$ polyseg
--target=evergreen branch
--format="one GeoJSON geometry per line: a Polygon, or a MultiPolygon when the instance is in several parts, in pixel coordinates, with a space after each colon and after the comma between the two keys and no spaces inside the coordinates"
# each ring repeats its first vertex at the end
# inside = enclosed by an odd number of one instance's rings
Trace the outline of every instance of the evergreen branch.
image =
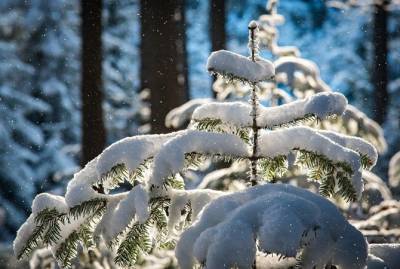
{"type": "Polygon", "coordinates": [[[71,267],[73,258],[76,257],[78,250],[78,246],[80,242],[87,248],[88,248],[94,245],[93,239],[92,237],[93,233],[94,225],[99,218],[103,215],[106,209],[107,201],[106,199],[95,198],[91,200],[83,202],[83,203],[70,209],[69,215],[76,219],[82,215],[86,216],[89,215],[89,217],[79,226],[77,230],[73,231],[59,246],[56,251],[55,257],[62,267],[69,268],[71,267]]]}
{"type": "MultiPolygon", "coordinates": [[[[223,72],[219,71],[209,70],[209,72],[213,75],[217,75],[225,79],[227,84],[231,83],[240,82],[244,84],[252,85],[255,82],[249,81],[241,77],[236,76],[231,73],[223,72]]],[[[274,81],[275,79],[275,77],[273,75],[272,77],[264,81],[274,81]]],[[[260,82],[262,81],[257,81],[260,82]]]]}
{"type": "Polygon", "coordinates": [[[42,244],[47,246],[53,243],[56,243],[61,236],[60,231],[61,233],[60,222],[64,222],[65,215],[67,214],[58,212],[55,208],[46,208],[38,213],[35,218],[36,225],[31,236],[30,236],[22,250],[17,255],[17,259],[21,259],[26,256],[28,256],[37,248],[42,244]]]}
{"type": "Polygon", "coordinates": [[[299,153],[297,158],[296,163],[297,164],[304,166],[309,169],[309,177],[314,180],[320,182],[320,193],[327,196],[335,194],[334,190],[337,183],[338,189],[339,187],[338,193],[348,201],[353,201],[357,200],[357,195],[355,190],[351,182],[351,176],[353,173],[352,169],[349,164],[342,162],[334,162],[330,160],[325,156],[312,152],[300,149],[296,149],[299,153]]]}
{"type": "Polygon", "coordinates": [[[329,176],[322,178],[319,188],[319,192],[322,196],[326,196],[327,197],[335,194],[335,178],[332,176],[329,176]]]}
{"type": "Polygon", "coordinates": [[[48,227],[42,238],[44,246],[45,245],[49,245],[57,243],[61,236],[61,229],[60,224],[64,224],[67,218],[67,214],[63,213],[59,213],[56,209],[45,209],[38,214],[35,219],[35,222],[46,227],[48,227]]]}
{"type": "Polygon", "coordinates": [[[83,215],[86,216],[92,214],[96,215],[97,216],[102,213],[105,209],[106,208],[107,200],[102,198],[95,198],[90,200],[82,202],[82,203],[78,205],[71,208],[70,207],[69,215],[75,219],[76,219],[83,215]]]}
{"type": "Polygon", "coordinates": [[[149,164],[153,158],[149,158],[139,165],[135,170],[130,173],[129,172],[124,163],[118,164],[113,167],[106,173],[102,176],[99,183],[105,186],[109,189],[113,189],[117,187],[121,184],[128,181],[131,185],[135,185],[135,180],[139,179],[143,179],[146,171],[149,167],[149,164]]]}
{"type": "Polygon", "coordinates": [[[112,189],[118,186],[129,179],[129,173],[124,163],[120,163],[122,164],[118,164],[113,167],[106,173],[101,177],[100,182],[101,184],[106,185],[110,189],[112,189]]]}
{"type": "MultiPolygon", "coordinates": [[[[149,231],[152,226],[156,227],[159,233],[166,233],[167,224],[166,209],[169,205],[169,199],[161,197],[151,199],[150,204],[151,211],[148,219],[144,224],[135,223],[126,229],[127,231],[123,241],[119,245],[115,259],[116,264],[123,267],[131,267],[135,265],[141,253],[148,253],[151,251],[152,247],[149,231]]],[[[114,244],[120,240],[116,239],[114,243],[114,244]]]]}
{"type": "Polygon", "coordinates": [[[19,260],[23,258],[24,257],[28,256],[37,248],[41,245],[41,237],[47,228],[43,225],[37,225],[34,229],[31,236],[29,238],[22,249],[18,254],[17,252],[17,259],[19,260]]]}
{"type": "Polygon", "coordinates": [[[296,118],[288,122],[283,123],[271,126],[267,126],[264,128],[271,129],[286,128],[304,124],[310,123],[314,121],[318,121],[320,119],[314,114],[310,113],[308,114],[307,114],[302,117],[296,118]]]}
{"type": "Polygon", "coordinates": [[[201,120],[195,119],[193,120],[194,124],[194,126],[197,130],[213,132],[224,133],[230,133],[234,134],[238,136],[244,141],[249,144],[250,140],[249,129],[232,125],[225,123],[220,119],[214,118],[205,118],[203,119],[199,119],[201,120]],[[226,129],[231,129],[230,132],[226,129]]]}
{"type": "Polygon", "coordinates": [[[170,176],[166,178],[163,184],[163,185],[165,188],[170,187],[176,189],[184,189],[185,186],[183,180],[181,179],[179,179],[174,176],[170,176]]]}
{"type": "Polygon", "coordinates": [[[148,236],[149,229],[150,225],[150,221],[149,220],[142,224],[137,223],[133,225],[130,229],[125,238],[119,246],[117,252],[114,262],[118,265],[124,267],[130,267],[134,266],[138,259],[141,251],[145,251],[151,249],[151,242],[148,236]]]}
{"type": "Polygon", "coordinates": [[[363,169],[368,169],[372,166],[373,162],[369,159],[369,157],[367,154],[363,154],[359,153],[360,155],[360,159],[361,165],[363,169]]]}
{"type": "Polygon", "coordinates": [[[275,182],[277,178],[282,177],[287,171],[287,167],[286,156],[283,155],[272,158],[263,158],[259,160],[258,164],[262,173],[264,177],[265,178],[271,182],[275,182]]]}
{"type": "Polygon", "coordinates": [[[356,201],[357,199],[357,195],[351,183],[350,178],[346,175],[347,173],[338,172],[337,175],[339,189],[338,193],[342,196],[348,201],[356,201]]]}

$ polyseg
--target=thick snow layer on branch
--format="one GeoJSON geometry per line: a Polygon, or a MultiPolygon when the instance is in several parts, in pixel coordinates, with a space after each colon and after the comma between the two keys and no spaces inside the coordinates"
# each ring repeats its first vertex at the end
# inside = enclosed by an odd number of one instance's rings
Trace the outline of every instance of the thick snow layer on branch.
{"type": "Polygon", "coordinates": [[[28,219],[25,222],[19,229],[13,244],[14,252],[17,256],[26,244],[28,239],[31,237],[36,226],[35,219],[38,213],[45,209],[56,209],[60,213],[64,213],[68,212],[68,207],[65,202],[64,197],[60,196],[53,195],[46,193],[38,194],[33,201],[32,206],[32,212],[28,219]]]}
{"type": "Polygon", "coordinates": [[[137,167],[147,159],[154,156],[159,150],[164,143],[182,132],[175,132],[173,133],[158,135],[144,135],[125,138],[114,143],[107,148],[99,155],[96,167],[98,175],[101,176],[109,171],[114,165],[124,163],[130,172],[134,171],[137,167]]]}
{"type": "Polygon", "coordinates": [[[210,118],[215,119],[220,119],[224,123],[231,124],[237,126],[244,127],[251,126],[252,123],[252,119],[250,115],[251,111],[251,107],[248,103],[242,102],[214,102],[205,104],[197,108],[194,112],[192,116],[192,120],[202,120],[210,118]]]}
{"type": "Polygon", "coordinates": [[[377,151],[373,145],[363,139],[357,137],[345,135],[336,132],[320,130],[319,133],[327,137],[336,143],[342,146],[353,150],[361,154],[366,155],[371,162],[370,164],[372,168],[376,163],[378,156],[378,155],[377,151]]]}
{"type": "Polygon", "coordinates": [[[238,78],[251,82],[255,82],[264,81],[271,79],[274,75],[274,68],[273,64],[269,61],[261,58],[259,58],[254,62],[250,59],[241,55],[228,51],[224,50],[220,50],[212,53],[209,57],[207,63],[207,67],[208,71],[212,72],[216,72],[225,75],[231,75],[238,78]]]}
{"type": "Polygon", "coordinates": [[[121,140],[114,143],[107,148],[97,157],[88,163],[82,170],[75,174],[73,179],[69,183],[67,187],[67,192],[65,198],[69,208],[78,205],[84,201],[96,198],[103,198],[107,199],[107,196],[96,192],[92,187],[99,179],[113,167],[118,164],[125,164],[129,171],[133,171],[146,160],[154,156],[160,149],[164,143],[181,133],[181,131],[163,135],[146,135],[130,137],[121,140]]]}
{"type": "MultiPolygon", "coordinates": [[[[319,93],[307,98],[279,106],[273,107],[268,107],[260,106],[258,113],[258,120],[257,122],[259,127],[270,127],[286,123],[303,118],[306,116],[311,114],[323,119],[330,115],[341,115],[345,109],[347,104],[346,98],[341,93],[319,93]]],[[[192,118],[195,120],[200,120],[210,118],[217,118],[224,122],[243,127],[248,127],[252,126],[251,107],[249,104],[241,102],[218,103],[217,102],[205,104],[199,107],[194,111],[192,118]]]]}
{"type": "Polygon", "coordinates": [[[165,178],[178,172],[184,168],[186,153],[213,154],[230,155],[240,157],[249,157],[249,150],[245,142],[235,135],[220,133],[213,133],[194,130],[186,130],[165,144],[156,156],[154,160],[154,168],[151,175],[150,183],[159,186],[163,184],[165,178]]]}
{"type": "Polygon", "coordinates": [[[99,193],[95,191],[92,187],[98,180],[98,174],[96,168],[98,157],[91,161],[80,171],[75,174],[72,180],[68,183],[66,192],[65,199],[69,207],[73,207],[78,205],[85,201],[97,198],[107,198],[107,196],[99,193]]]}
{"type": "Polygon", "coordinates": [[[170,128],[175,128],[183,127],[184,124],[189,122],[191,118],[193,111],[198,107],[204,104],[210,103],[214,99],[206,98],[200,98],[198,99],[193,99],[178,107],[171,110],[166,116],[165,121],[165,125],[170,128]]]}
{"type": "Polygon", "coordinates": [[[176,254],[181,269],[192,269],[195,259],[209,269],[230,268],[236,265],[240,268],[251,268],[256,252],[256,242],[257,238],[261,248],[265,251],[294,257],[302,248],[304,252],[302,260],[303,268],[323,268],[322,265],[333,264],[343,268],[364,268],[367,257],[367,244],[361,233],[348,223],[335,206],[327,200],[306,190],[283,184],[266,184],[221,197],[210,203],[204,210],[198,222],[183,233],[176,247],[176,254]]]}
{"type": "Polygon", "coordinates": [[[292,127],[294,128],[276,130],[262,133],[259,139],[259,150],[258,155],[265,157],[276,157],[280,155],[287,155],[294,149],[301,149],[323,155],[335,162],[346,162],[351,166],[353,173],[352,180],[352,184],[359,198],[363,189],[363,185],[361,175],[361,170],[360,157],[358,153],[348,148],[344,147],[325,136],[321,134],[316,130],[306,127],[292,127]]]}
{"type": "Polygon", "coordinates": [[[319,93],[305,99],[274,107],[261,109],[259,117],[259,126],[273,126],[283,124],[303,117],[310,114],[314,115],[321,119],[323,119],[331,115],[341,115],[347,105],[347,100],[341,93],[319,93]]]}
{"type": "Polygon", "coordinates": [[[106,241],[109,241],[115,237],[127,227],[135,217],[139,223],[144,223],[148,219],[149,215],[149,197],[147,192],[141,185],[137,185],[129,191],[125,198],[123,198],[115,208],[113,212],[109,214],[108,219],[109,225],[105,226],[103,230],[103,234],[106,241]]]}

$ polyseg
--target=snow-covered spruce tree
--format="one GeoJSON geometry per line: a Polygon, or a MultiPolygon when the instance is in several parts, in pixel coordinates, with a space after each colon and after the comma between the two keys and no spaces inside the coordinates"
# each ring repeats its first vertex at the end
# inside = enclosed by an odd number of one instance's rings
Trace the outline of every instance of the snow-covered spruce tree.
{"type": "Polygon", "coordinates": [[[361,168],[374,166],[377,156],[374,147],[361,139],[306,127],[289,127],[294,123],[310,117],[320,119],[344,113],[347,103],[345,97],[337,93],[322,93],[285,105],[267,108],[258,103],[257,94],[259,82],[274,79],[274,69],[272,63],[258,56],[257,23],[253,21],[249,24],[249,46],[251,54],[249,58],[227,51],[219,51],[212,53],[208,60],[208,70],[234,80],[239,80],[253,88],[249,105],[243,102],[225,103],[212,103],[201,106],[194,112],[192,128],[170,134],[136,136],[123,139],[113,144],[76,174],[68,185],[65,197],[44,193],[37,196],[33,202],[31,215],[20,229],[14,242],[14,252],[20,258],[29,255],[34,249],[43,246],[49,247],[61,267],[69,267],[80,245],[88,249],[103,240],[115,253],[115,263],[123,267],[133,266],[141,254],[156,248],[172,248],[178,240],[175,254],[182,269],[193,268],[195,259],[206,268],[256,268],[256,252],[274,253],[289,257],[295,257],[303,269],[335,264],[340,268],[363,268],[367,258],[367,244],[361,233],[348,223],[335,206],[323,197],[299,188],[282,184],[263,184],[263,173],[274,173],[286,169],[288,154],[296,154],[296,164],[309,168],[309,173],[321,173],[321,193],[327,195],[340,195],[349,200],[359,199],[362,189],[361,168]],[[250,175],[248,182],[253,186],[243,191],[231,194],[210,190],[185,190],[180,174],[208,157],[250,162],[250,175]],[[118,185],[126,181],[132,185],[131,191],[118,193],[118,185]],[[179,232],[197,218],[197,222],[188,228],[180,238],[179,232]],[[208,204],[200,216],[200,211],[208,204]]]}

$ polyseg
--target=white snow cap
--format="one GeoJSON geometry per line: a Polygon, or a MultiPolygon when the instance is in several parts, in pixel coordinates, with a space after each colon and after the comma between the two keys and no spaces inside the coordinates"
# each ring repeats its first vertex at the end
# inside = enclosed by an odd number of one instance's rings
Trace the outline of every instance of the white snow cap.
{"type": "Polygon", "coordinates": [[[223,196],[211,202],[204,210],[199,220],[182,234],[175,251],[181,269],[192,269],[196,259],[200,263],[205,263],[206,268],[211,269],[230,268],[236,266],[240,268],[251,268],[256,252],[256,238],[262,250],[293,257],[303,248],[303,254],[302,262],[303,268],[324,268],[320,265],[334,264],[342,268],[363,269],[367,258],[367,244],[362,234],[346,221],[334,204],[320,196],[306,190],[283,184],[267,184],[250,188],[241,192],[223,196]]]}
{"type": "MultiPolygon", "coordinates": [[[[304,99],[295,101],[284,105],[273,107],[265,107],[260,104],[258,111],[258,126],[262,128],[276,126],[300,119],[310,114],[314,115],[321,119],[323,119],[331,115],[341,115],[344,111],[347,105],[347,100],[341,93],[319,93],[304,99]]],[[[252,127],[252,122],[251,111],[252,109],[250,104],[242,102],[213,102],[198,107],[193,113],[192,119],[199,120],[210,118],[217,118],[226,123],[242,127],[252,127]]]]}
{"type": "Polygon", "coordinates": [[[257,21],[253,20],[251,21],[250,22],[248,25],[249,30],[250,29],[254,29],[258,27],[258,25],[257,21]]]}
{"type": "Polygon", "coordinates": [[[184,168],[185,158],[185,154],[194,152],[202,154],[214,154],[229,155],[241,157],[249,157],[249,150],[245,142],[235,135],[220,133],[215,133],[193,130],[186,130],[165,144],[160,151],[155,157],[154,161],[153,170],[150,179],[150,183],[160,187],[163,183],[165,178],[178,172],[184,168]]]}
{"type": "Polygon", "coordinates": [[[250,82],[256,82],[265,81],[271,79],[274,75],[274,68],[273,64],[269,61],[261,58],[259,58],[254,62],[250,59],[241,55],[229,51],[223,50],[212,52],[208,59],[207,64],[207,70],[211,72],[216,72],[225,75],[231,75],[250,82]]]}
{"type": "Polygon", "coordinates": [[[351,166],[353,173],[352,180],[352,184],[358,196],[360,198],[363,190],[363,184],[361,174],[361,166],[359,154],[353,150],[336,143],[316,130],[308,127],[292,127],[294,128],[282,129],[262,133],[259,138],[259,150],[258,155],[264,157],[276,157],[280,155],[284,155],[287,156],[293,149],[298,148],[324,155],[329,159],[335,162],[346,162],[351,166]]]}

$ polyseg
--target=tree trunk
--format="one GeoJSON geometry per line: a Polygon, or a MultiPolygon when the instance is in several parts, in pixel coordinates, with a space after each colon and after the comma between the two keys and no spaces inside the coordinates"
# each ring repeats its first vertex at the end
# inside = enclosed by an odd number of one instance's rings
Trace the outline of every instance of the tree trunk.
{"type": "MultiPolygon", "coordinates": [[[[225,10],[225,0],[210,0],[210,25],[211,47],[211,51],[215,51],[223,49],[226,49],[226,36],[225,23],[226,19],[225,10]]],[[[215,98],[216,96],[216,92],[212,91],[215,98]]],[[[213,76],[213,80],[214,82],[217,76],[213,76]]]]}
{"type": "Polygon", "coordinates": [[[387,112],[388,100],[389,99],[387,86],[388,82],[388,67],[387,63],[388,45],[388,31],[387,27],[388,21],[388,13],[386,8],[389,1],[385,0],[382,4],[374,4],[374,11],[373,33],[374,55],[374,64],[373,68],[372,81],[374,89],[374,104],[373,106],[374,120],[380,124],[384,123],[387,112]]]}
{"type": "Polygon", "coordinates": [[[150,89],[151,123],[151,131],[154,133],[165,133],[170,131],[165,126],[164,122],[166,114],[172,109],[186,102],[189,98],[188,89],[185,35],[185,20],[184,11],[185,5],[184,0],[141,0],[140,16],[141,22],[141,67],[140,69],[141,89],[150,89]]]}
{"type": "Polygon", "coordinates": [[[102,152],[106,142],[106,134],[103,120],[102,103],[102,44],[101,40],[102,26],[101,16],[102,14],[102,0],[81,0],[81,13],[82,23],[81,27],[82,43],[81,59],[82,63],[81,68],[82,72],[81,85],[82,113],[82,151],[81,164],[82,166],[102,152]]]}

